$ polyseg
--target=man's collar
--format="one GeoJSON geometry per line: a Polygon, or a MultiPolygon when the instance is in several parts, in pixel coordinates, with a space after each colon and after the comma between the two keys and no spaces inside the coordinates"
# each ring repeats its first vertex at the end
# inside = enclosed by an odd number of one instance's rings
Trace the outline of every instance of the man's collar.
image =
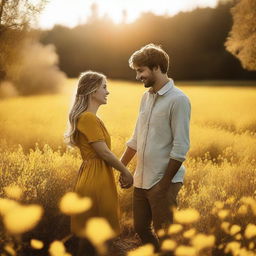
{"type": "MultiPolygon", "coordinates": [[[[169,82],[166,83],[161,89],[157,91],[157,94],[161,96],[163,95],[171,89],[173,88],[174,84],[172,79],[170,79],[169,82]]],[[[153,90],[152,86],[149,90],[149,94],[150,92],[151,94],[154,93],[153,90]]]]}

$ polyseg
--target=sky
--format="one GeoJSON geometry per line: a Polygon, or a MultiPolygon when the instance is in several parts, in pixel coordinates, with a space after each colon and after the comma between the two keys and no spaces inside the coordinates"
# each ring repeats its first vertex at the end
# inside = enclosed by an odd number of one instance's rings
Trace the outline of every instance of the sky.
{"type": "Polygon", "coordinates": [[[46,29],[50,29],[56,24],[61,24],[70,27],[85,23],[90,15],[91,11],[91,7],[93,3],[97,3],[98,7],[99,16],[107,15],[117,24],[121,22],[123,14],[123,10],[126,10],[127,14],[127,22],[132,22],[138,18],[142,12],[152,12],[158,15],[174,15],[181,11],[189,11],[199,7],[215,7],[218,1],[219,0],[148,0],[150,1],[142,0],[47,0],[49,1],[44,10],[39,17],[37,26],[46,29]]]}

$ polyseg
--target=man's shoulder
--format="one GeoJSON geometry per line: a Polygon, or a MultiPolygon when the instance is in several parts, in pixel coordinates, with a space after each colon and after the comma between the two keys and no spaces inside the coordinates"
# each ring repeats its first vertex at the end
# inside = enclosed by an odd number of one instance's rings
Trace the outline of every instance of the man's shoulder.
{"type": "Polygon", "coordinates": [[[173,86],[173,88],[167,92],[166,96],[170,99],[174,101],[179,100],[183,100],[181,99],[188,100],[189,100],[189,97],[179,88],[175,86],[173,86]]]}

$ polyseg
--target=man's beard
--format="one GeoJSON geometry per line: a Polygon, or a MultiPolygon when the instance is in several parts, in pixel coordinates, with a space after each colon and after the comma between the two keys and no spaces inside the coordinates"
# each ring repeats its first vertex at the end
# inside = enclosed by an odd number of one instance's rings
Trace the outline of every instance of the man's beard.
{"type": "Polygon", "coordinates": [[[144,83],[144,87],[146,88],[153,87],[153,86],[155,83],[155,79],[153,79],[152,77],[145,80],[147,81],[144,83]]]}

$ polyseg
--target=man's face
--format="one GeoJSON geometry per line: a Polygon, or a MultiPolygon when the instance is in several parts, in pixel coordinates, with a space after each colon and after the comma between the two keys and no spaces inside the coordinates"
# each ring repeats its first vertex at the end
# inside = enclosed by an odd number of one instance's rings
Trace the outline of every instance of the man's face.
{"type": "Polygon", "coordinates": [[[149,88],[147,87],[152,87],[154,85],[156,80],[154,72],[148,67],[146,66],[141,66],[137,67],[136,65],[135,69],[136,73],[136,79],[144,83],[144,87],[149,88]]]}

